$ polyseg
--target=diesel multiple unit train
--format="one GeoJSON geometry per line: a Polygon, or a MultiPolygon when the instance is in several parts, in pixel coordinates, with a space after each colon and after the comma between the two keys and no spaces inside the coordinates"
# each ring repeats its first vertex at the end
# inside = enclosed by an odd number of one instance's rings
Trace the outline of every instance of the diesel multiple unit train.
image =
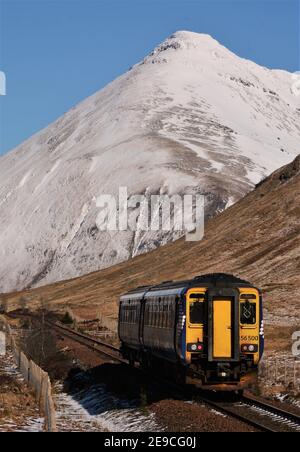
{"type": "Polygon", "coordinates": [[[131,291],[121,297],[119,311],[119,335],[123,357],[133,364],[137,362],[141,365],[178,382],[187,382],[191,380],[193,384],[209,389],[241,391],[253,382],[258,364],[263,354],[264,342],[262,296],[260,290],[248,282],[227,274],[213,274],[196,277],[192,280],[177,282],[165,282],[157,286],[141,287],[131,291]]]}

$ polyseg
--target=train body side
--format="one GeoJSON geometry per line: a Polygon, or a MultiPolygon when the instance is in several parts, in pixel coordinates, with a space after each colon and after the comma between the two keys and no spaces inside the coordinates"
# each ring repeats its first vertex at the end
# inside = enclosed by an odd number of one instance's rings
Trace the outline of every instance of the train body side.
{"type": "Polygon", "coordinates": [[[119,337],[122,343],[126,344],[126,346],[130,347],[136,350],[139,350],[141,346],[140,338],[141,330],[142,308],[142,300],[143,294],[133,294],[130,298],[126,297],[123,298],[120,303],[119,318],[119,337]]]}
{"type": "Polygon", "coordinates": [[[123,345],[123,350],[133,349],[137,352],[155,356],[176,363],[181,355],[184,360],[185,352],[185,344],[182,336],[184,328],[184,323],[180,329],[178,321],[181,312],[184,318],[184,297],[181,296],[184,288],[164,291],[160,290],[149,292],[145,291],[127,295],[121,298],[120,304],[119,325],[119,334],[120,340],[123,345]]]}

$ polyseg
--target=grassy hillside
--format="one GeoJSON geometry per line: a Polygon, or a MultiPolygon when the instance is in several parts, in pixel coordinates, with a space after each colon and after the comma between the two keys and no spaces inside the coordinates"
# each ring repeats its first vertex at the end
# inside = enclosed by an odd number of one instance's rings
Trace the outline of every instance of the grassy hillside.
{"type": "Polygon", "coordinates": [[[119,295],[138,285],[153,284],[166,280],[186,278],[209,272],[228,272],[247,279],[262,288],[264,292],[266,321],[269,325],[278,324],[282,325],[282,332],[291,329],[295,326],[300,326],[299,315],[300,281],[300,156],[289,165],[277,171],[258,186],[252,193],[207,224],[205,237],[203,241],[189,244],[183,239],[150,253],[105,270],[97,272],[75,279],[31,290],[1,296],[2,301],[12,309],[18,307],[27,307],[36,308],[42,305],[50,309],[63,311],[69,306],[82,317],[92,318],[99,313],[113,317],[117,317],[117,302],[119,295]]]}

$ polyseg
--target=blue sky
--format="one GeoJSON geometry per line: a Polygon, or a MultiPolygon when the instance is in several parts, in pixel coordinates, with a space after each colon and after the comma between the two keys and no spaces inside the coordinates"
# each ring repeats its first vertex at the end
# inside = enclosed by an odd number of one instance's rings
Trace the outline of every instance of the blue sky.
{"type": "Polygon", "coordinates": [[[299,0],[90,0],[0,0],[0,69],[7,74],[7,96],[0,96],[0,155],[6,152],[54,120],[81,100],[104,86],[142,58],[174,31],[183,29],[211,34],[224,45],[239,55],[271,68],[280,68],[292,71],[299,70],[299,0]]]}

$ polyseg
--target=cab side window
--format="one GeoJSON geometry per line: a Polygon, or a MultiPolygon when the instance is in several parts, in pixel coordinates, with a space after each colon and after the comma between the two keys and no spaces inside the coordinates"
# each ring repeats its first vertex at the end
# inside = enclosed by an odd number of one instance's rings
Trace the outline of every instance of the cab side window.
{"type": "Polygon", "coordinates": [[[203,324],[204,322],[204,304],[203,302],[195,301],[191,303],[190,304],[190,323],[193,324],[203,324]]]}
{"type": "Polygon", "coordinates": [[[205,310],[204,295],[202,294],[191,294],[190,299],[190,319],[190,323],[195,325],[200,324],[204,324],[204,317],[205,313],[204,308],[205,310]]]}
{"type": "Polygon", "coordinates": [[[256,303],[252,303],[248,301],[246,301],[241,303],[241,307],[240,312],[241,312],[241,316],[240,320],[242,325],[255,325],[256,323],[256,303]]]}

